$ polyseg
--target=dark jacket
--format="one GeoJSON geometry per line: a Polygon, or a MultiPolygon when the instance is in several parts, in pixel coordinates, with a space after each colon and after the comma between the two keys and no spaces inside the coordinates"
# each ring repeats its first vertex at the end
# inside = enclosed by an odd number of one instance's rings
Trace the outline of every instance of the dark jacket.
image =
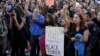
{"type": "Polygon", "coordinates": [[[3,53],[6,51],[6,47],[7,43],[6,45],[7,41],[7,32],[8,34],[7,26],[4,19],[2,18],[4,17],[0,17],[0,45],[4,46],[3,47],[3,51],[2,49],[3,53]]]}

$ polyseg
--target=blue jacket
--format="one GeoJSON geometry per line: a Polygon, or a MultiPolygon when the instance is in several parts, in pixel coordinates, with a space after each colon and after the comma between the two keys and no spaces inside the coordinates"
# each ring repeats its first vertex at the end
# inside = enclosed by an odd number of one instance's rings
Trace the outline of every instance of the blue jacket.
{"type": "MultiPolygon", "coordinates": [[[[32,20],[34,21],[30,23],[29,32],[30,30],[31,35],[40,36],[42,35],[43,31],[42,26],[45,22],[45,20],[44,15],[43,17],[40,13],[37,17],[36,15],[36,20],[32,20]]],[[[30,20],[33,18],[31,14],[29,17],[29,21],[30,20]]]]}
{"type": "MultiPolygon", "coordinates": [[[[84,56],[85,44],[84,42],[75,42],[74,45],[75,48],[78,52],[78,56],[84,56]]],[[[84,37],[82,34],[78,33],[74,36],[76,37],[74,38],[81,39],[84,37]]]]}

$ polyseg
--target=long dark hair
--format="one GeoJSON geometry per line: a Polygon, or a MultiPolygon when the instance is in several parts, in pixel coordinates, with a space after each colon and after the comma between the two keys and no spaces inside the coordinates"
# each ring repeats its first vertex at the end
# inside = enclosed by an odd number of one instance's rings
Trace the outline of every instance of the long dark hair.
{"type": "Polygon", "coordinates": [[[21,17],[24,17],[24,13],[22,9],[18,6],[15,6],[13,10],[15,11],[16,15],[16,17],[19,23],[22,21],[21,17]]]}
{"type": "MultiPolygon", "coordinates": [[[[82,29],[86,28],[86,25],[85,20],[81,14],[76,14],[76,13],[74,14],[78,15],[81,21],[80,22],[80,29],[82,29]]],[[[77,27],[76,26],[74,22],[73,24],[73,28],[77,27]]]]}
{"type": "Polygon", "coordinates": [[[46,17],[49,17],[50,20],[48,24],[46,20],[46,26],[50,25],[53,26],[55,25],[53,16],[51,15],[53,14],[48,13],[47,12],[46,17]]]}

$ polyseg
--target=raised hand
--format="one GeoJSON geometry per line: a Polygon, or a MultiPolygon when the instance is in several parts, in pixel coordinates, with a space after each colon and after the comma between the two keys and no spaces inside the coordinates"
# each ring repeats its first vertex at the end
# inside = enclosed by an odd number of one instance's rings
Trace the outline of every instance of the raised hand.
{"type": "Polygon", "coordinates": [[[29,1],[25,1],[25,10],[28,10],[29,6],[29,1]]]}

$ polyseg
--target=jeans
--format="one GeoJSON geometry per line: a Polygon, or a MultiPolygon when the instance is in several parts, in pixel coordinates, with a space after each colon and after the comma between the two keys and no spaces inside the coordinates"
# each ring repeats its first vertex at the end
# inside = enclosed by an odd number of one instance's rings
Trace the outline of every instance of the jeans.
{"type": "Polygon", "coordinates": [[[39,56],[40,47],[39,42],[39,36],[32,36],[30,42],[31,40],[31,56],[39,56]]]}

